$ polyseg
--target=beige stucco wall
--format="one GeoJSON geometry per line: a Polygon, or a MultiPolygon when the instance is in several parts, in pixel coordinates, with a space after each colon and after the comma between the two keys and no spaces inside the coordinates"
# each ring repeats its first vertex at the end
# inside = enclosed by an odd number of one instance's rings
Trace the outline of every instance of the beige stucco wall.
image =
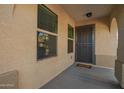
{"type": "Polygon", "coordinates": [[[114,51],[118,48],[113,44],[115,44],[114,39],[115,41],[116,37],[114,37],[114,35],[112,31],[110,31],[109,24],[109,16],[107,16],[105,17],[91,20],[81,21],[76,23],[76,26],[85,25],[91,24],[95,24],[95,49],[96,61],[96,65],[107,67],[111,68],[115,68],[114,67],[116,56],[116,51],[114,51]]]}
{"type": "Polygon", "coordinates": [[[36,52],[37,32],[36,34],[37,28],[37,5],[0,5],[0,74],[6,72],[14,70],[17,70],[19,74],[19,88],[38,88],[40,87],[46,83],[68,67],[74,62],[74,53],[68,54],[67,53],[67,25],[70,24],[74,27],[74,22],[59,5],[47,5],[50,9],[58,15],[58,47],[57,52],[58,50],[58,55],[55,57],[50,58],[42,60],[43,61],[37,61],[36,52]],[[72,60],[71,58],[72,55],[72,60]]]}
{"type": "Polygon", "coordinates": [[[116,18],[117,23],[118,27],[118,43],[117,56],[116,64],[115,68],[116,66],[115,71],[115,75],[118,80],[120,83],[121,87],[123,87],[124,89],[124,5],[116,5],[116,6],[113,10],[111,14],[110,23],[114,17],[115,18],[116,18]]]}
{"type": "Polygon", "coordinates": [[[124,13],[124,5],[117,5],[116,9],[115,7],[111,14],[110,23],[114,17],[115,19],[116,17],[118,28],[118,52],[117,56],[119,60],[120,58],[120,61],[124,61],[123,53],[122,48],[123,50],[124,43],[122,43],[124,39],[124,35],[123,37],[124,31],[123,32],[124,28],[124,17],[123,19],[124,13]]]}

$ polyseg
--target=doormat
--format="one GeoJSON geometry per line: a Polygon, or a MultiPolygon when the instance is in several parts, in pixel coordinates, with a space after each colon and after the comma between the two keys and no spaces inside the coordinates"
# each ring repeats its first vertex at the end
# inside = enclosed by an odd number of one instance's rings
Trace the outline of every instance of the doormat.
{"type": "Polygon", "coordinates": [[[78,64],[75,66],[80,67],[84,67],[90,69],[92,68],[92,65],[84,64],[78,64]]]}

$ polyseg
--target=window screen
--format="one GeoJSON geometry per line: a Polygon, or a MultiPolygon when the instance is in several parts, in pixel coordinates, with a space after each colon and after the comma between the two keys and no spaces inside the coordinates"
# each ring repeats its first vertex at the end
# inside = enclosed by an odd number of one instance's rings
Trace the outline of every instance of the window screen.
{"type": "Polygon", "coordinates": [[[38,5],[38,28],[45,30],[50,32],[57,33],[57,22],[58,20],[57,21],[58,18],[56,14],[54,13],[49,9],[45,6],[43,5],[38,5]]]}
{"type": "Polygon", "coordinates": [[[57,38],[58,37],[54,36],[41,32],[38,31],[37,34],[37,59],[42,59],[46,57],[56,56],[57,54],[57,38]]]}
{"type": "Polygon", "coordinates": [[[74,33],[73,28],[69,23],[68,25],[68,53],[72,53],[73,51],[73,43],[74,33]]]}
{"type": "Polygon", "coordinates": [[[72,38],[72,40],[74,36],[73,35],[73,27],[72,26],[68,24],[68,38],[72,38]]]}
{"type": "Polygon", "coordinates": [[[68,38],[68,53],[74,52],[73,51],[73,40],[69,40],[68,38]]]}
{"type": "Polygon", "coordinates": [[[58,22],[57,24],[58,19],[57,15],[54,13],[48,8],[44,5],[38,5],[38,16],[37,20],[38,24],[37,23],[38,28],[37,35],[37,58],[38,60],[41,59],[48,57],[56,56],[57,54],[57,28],[58,24],[57,26],[58,22]],[[48,32],[52,32],[53,33],[48,33],[48,32]],[[45,31],[42,31],[43,30],[45,31]]]}

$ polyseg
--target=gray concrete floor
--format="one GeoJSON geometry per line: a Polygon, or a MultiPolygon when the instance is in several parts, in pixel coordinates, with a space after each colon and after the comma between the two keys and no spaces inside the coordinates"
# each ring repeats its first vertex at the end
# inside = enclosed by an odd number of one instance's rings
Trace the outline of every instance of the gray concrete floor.
{"type": "Polygon", "coordinates": [[[73,65],[60,74],[52,80],[42,87],[40,88],[43,89],[119,89],[120,87],[115,77],[114,76],[114,71],[111,69],[97,67],[93,67],[90,69],[89,69],[82,67],[76,67],[75,63],[74,65],[73,65]]]}

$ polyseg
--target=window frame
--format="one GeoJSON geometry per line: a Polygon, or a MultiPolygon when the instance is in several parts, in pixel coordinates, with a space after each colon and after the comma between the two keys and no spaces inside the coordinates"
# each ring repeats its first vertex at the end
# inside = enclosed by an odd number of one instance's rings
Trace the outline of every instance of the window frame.
{"type": "MultiPolygon", "coordinates": [[[[38,58],[38,55],[37,55],[37,61],[44,60],[44,59],[48,59],[48,58],[56,57],[58,55],[58,15],[56,14],[50,9],[46,6],[44,4],[39,4],[37,5],[37,31],[36,31],[36,35],[38,32],[41,32],[45,34],[51,35],[56,37],[56,47],[57,49],[56,49],[56,55],[53,55],[53,56],[47,56],[48,57],[38,58]],[[43,7],[47,8],[47,10],[53,13],[57,16],[57,19],[56,20],[57,20],[57,22],[56,22],[56,32],[51,32],[51,31],[48,31],[38,27],[38,17],[39,15],[38,15],[38,11],[40,10],[38,8],[39,5],[42,5],[43,7]]],[[[38,48],[38,37],[37,37],[37,48],[38,48]]],[[[37,53],[38,54],[38,53],[37,53]]]]}
{"type": "Polygon", "coordinates": [[[67,39],[68,44],[67,42],[68,48],[67,47],[68,51],[67,49],[68,54],[75,52],[74,51],[74,27],[69,24],[68,25],[68,32],[67,36],[68,38],[67,39]],[[69,42],[68,42],[70,39],[73,43],[73,47],[72,52],[69,52],[69,42]],[[73,30],[72,29],[73,32],[73,36],[71,37],[69,37],[69,25],[73,30]]]}
{"type": "Polygon", "coordinates": [[[43,29],[39,27],[38,28],[39,24],[38,19],[37,21],[37,28],[40,29],[53,33],[56,33],[57,35],[58,31],[58,15],[55,13],[49,8],[45,5],[43,4],[38,4],[37,7],[37,18],[38,18],[38,14],[39,10],[38,12],[39,6],[40,6],[45,9],[44,12],[45,10],[56,16],[56,29],[55,27],[56,31],[54,32],[43,29]]]}
{"type": "Polygon", "coordinates": [[[74,37],[74,29],[69,23],[68,25],[68,38],[73,39],[74,37]],[[69,36],[69,32],[71,28],[71,32],[72,36],[73,37],[69,36]]]}

